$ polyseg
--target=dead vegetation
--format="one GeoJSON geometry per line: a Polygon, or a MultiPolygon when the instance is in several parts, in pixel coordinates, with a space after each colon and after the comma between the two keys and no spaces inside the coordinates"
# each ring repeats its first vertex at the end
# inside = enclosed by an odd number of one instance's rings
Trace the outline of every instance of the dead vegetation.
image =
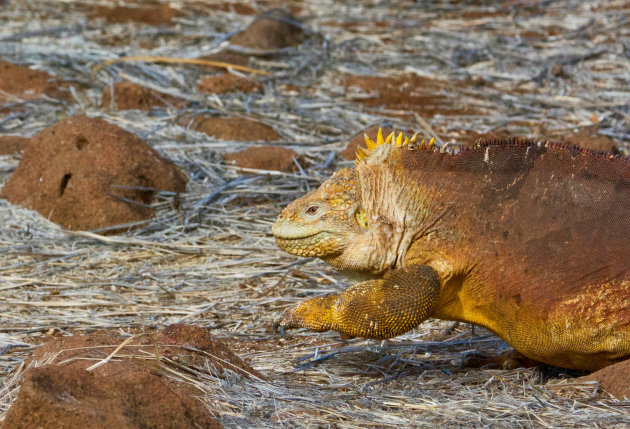
{"type": "MultiPolygon", "coordinates": [[[[630,422],[630,404],[597,390],[597,384],[556,368],[487,369],[476,355],[497,356],[510,349],[486,331],[431,320],[407,335],[384,344],[356,339],[346,342],[333,333],[291,332],[286,339],[271,333],[271,322],[286,308],[310,296],[341,290],[349,283],[320,262],[292,257],[275,248],[269,227],[282,206],[316,186],[344,162],[337,154],[357,132],[377,123],[421,130],[444,144],[457,144],[470,135],[498,132],[513,135],[542,135],[597,124],[599,135],[614,139],[622,153],[629,151],[630,10],[626,1],[493,2],[454,1],[430,2],[317,1],[293,2],[220,2],[170,1],[168,24],[153,26],[114,18],[86,20],[101,2],[63,3],[44,0],[36,3],[12,2],[0,7],[0,59],[51,74],[63,90],[63,98],[53,91],[0,89],[0,134],[31,136],[74,112],[102,118],[138,135],[190,176],[186,194],[160,193],[155,203],[156,217],[119,236],[65,231],[37,214],[0,199],[0,413],[3,417],[15,398],[25,369],[21,362],[49,337],[106,329],[125,336],[180,322],[208,328],[269,380],[184,370],[168,376],[198,389],[199,399],[225,427],[422,427],[426,426],[571,427],[626,427],[630,422]],[[238,11],[260,11],[282,5],[301,19],[304,42],[248,58],[247,66],[270,74],[257,75],[231,69],[230,73],[260,82],[262,93],[199,93],[202,79],[224,72],[193,64],[135,61],[114,61],[92,73],[95,67],[124,56],[202,59],[231,48],[228,40],[254,18],[238,11]],[[235,116],[268,125],[282,137],[270,144],[294,149],[302,159],[291,172],[244,170],[222,162],[222,155],[261,143],[220,140],[181,124],[183,115],[235,116]],[[158,105],[151,110],[121,110],[101,105],[101,94],[123,80],[183,102],[158,105]],[[417,103],[438,93],[440,102],[427,111],[422,104],[396,105],[401,95],[381,93],[390,86],[346,85],[348,74],[394,79],[411,73],[428,86],[413,89],[417,103]]],[[[19,161],[18,155],[0,156],[0,184],[4,184],[19,161]]]]}

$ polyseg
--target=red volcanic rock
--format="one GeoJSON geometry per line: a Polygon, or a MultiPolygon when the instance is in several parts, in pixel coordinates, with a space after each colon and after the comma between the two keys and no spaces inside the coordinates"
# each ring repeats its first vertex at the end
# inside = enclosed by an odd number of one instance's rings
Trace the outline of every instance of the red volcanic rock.
{"type": "Polygon", "coordinates": [[[199,116],[193,119],[193,125],[196,130],[221,140],[244,141],[276,141],[281,139],[281,136],[271,127],[263,123],[253,120],[234,117],[228,118],[199,116]]]}
{"type": "Polygon", "coordinates": [[[299,158],[298,154],[294,151],[290,149],[282,147],[270,146],[262,146],[250,147],[242,151],[224,155],[224,161],[229,164],[244,168],[290,172],[298,169],[293,160],[299,158]]]}

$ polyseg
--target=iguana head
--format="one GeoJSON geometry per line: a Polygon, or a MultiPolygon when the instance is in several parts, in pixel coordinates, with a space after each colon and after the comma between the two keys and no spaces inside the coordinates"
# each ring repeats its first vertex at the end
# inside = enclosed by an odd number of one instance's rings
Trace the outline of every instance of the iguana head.
{"type": "Polygon", "coordinates": [[[409,226],[407,217],[414,215],[405,201],[413,197],[414,188],[401,179],[390,164],[396,157],[392,152],[411,142],[408,138],[403,140],[402,134],[396,139],[391,135],[384,140],[380,129],[376,142],[365,136],[369,152],[361,148],[357,156],[357,168],[340,170],[318,188],[292,203],[283,210],[271,230],[279,247],[294,255],[320,258],[340,271],[360,277],[377,275],[401,261],[410,240],[405,235],[411,236],[414,232],[409,226]],[[405,203],[405,209],[400,205],[405,203]]]}
{"type": "Polygon", "coordinates": [[[344,169],[337,172],[317,189],[288,205],[279,216],[272,229],[273,234],[279,247],[293,255],[321,258],[341,269],[350,269],[355,267],[357,258],[356,250],[361,243],[370,241],[369,224],[364,210],[361,205],[361,194],[357,181],[356,169],[344,169]]]}

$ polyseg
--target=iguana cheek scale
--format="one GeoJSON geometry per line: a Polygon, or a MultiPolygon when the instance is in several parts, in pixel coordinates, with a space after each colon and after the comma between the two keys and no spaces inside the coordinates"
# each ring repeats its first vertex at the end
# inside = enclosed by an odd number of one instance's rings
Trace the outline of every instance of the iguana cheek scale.
{"type": "Polygon", "coordinates": [[[319,331],[334,330],[353,336],[378,339],[391,338],[411,330],[429,317],[462,321],[486,327],[529,358],[563,367],[594,370],[630,356],[630,160],[553,143],[517,139],[481,142],[474,148],[450,154],[402,134],[384,139],[380,130],[376,142],[366,137],[367,150],[359,149],[356,168],[338,171],[318,189],[291,203],[280,215],[272,231],[279,246],[292,254],[318,257],[359,282],[341,293],[310,299],[285,312],[278,324],[284,328],[303,327],[319,331]]]}

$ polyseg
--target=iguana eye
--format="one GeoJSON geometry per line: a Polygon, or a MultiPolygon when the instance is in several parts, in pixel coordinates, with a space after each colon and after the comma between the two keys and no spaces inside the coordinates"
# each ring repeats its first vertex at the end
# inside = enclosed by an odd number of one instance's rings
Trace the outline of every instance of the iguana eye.
{"type": "Polygon", "coordinates": [[[310,205],[312,206],[307,207],[305,211],[306,214],[312,216],[316,215],[319,210],[319,206],[315,205],[310,205]]]}
{"type": "Polygon", "coordinates": [[[369,228],[368,227],[368,221],[367,217],[365,213],[362,209],[358,209],[355,213],[355,218],[359,226],[365,229],[369,228]]]}

